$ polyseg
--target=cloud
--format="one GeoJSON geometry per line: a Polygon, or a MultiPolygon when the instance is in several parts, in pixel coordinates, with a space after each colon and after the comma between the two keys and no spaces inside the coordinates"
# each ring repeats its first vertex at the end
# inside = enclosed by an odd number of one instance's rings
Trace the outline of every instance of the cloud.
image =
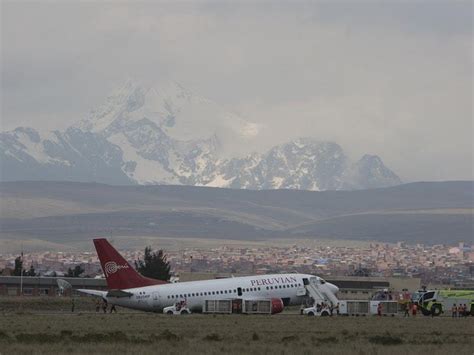
{"type": "Polygon", "coordinates": [[[425,1],[333,2],[229,2],[197,2],[130,2],[126,3],[96,2],[4,2],[2,6],[2,125],[5,130],[22,124],[48,128],[63,128],[82,117],[127,77],[153,82],[174,80],[267,128],[261,139],[248,149],[261,149],[302,135],[337,141],[355,158],[366,152],[380,155],[388,165],[407,180],[458,179],[473,178],[472,115],[472,2],[425,1]]]}

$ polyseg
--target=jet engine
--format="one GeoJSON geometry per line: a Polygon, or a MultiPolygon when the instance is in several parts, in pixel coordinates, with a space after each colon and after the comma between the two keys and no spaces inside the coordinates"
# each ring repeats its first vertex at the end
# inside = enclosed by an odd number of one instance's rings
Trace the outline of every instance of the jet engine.
{"type": "Polygon", "coordinates": [[[272,299],[271,300],[271,314],[281,313],[283,311],[284,307],[284,305],[282,299],[278,298],[274,298],[272,299]]]}

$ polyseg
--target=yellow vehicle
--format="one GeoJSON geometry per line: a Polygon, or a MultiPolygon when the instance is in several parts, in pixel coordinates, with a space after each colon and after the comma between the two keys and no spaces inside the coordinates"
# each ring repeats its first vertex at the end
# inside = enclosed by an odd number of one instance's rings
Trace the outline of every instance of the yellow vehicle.
{"type": "Polygon", "coordinates": [[[466,304],[468,315],[474,316],[474,290],[429,290],[427,291],[418,293],[416,302],[422,313],[427,316],[438,316],[445,312],[449,312],[454,304],[458,305],[462,305],[466,304]]]}

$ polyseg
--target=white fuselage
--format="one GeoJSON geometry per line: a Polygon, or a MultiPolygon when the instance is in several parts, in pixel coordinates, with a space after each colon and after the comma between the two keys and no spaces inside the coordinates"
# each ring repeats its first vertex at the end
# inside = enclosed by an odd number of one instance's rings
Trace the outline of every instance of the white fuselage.
{"type": "MultiPolygon", "coordinates": [[[[205,300],[224,299],[271,299],[275,298],[282,299],[285,305],[301,304],[306,295],[304,284],[311,278],[319,278],[313,275],[301,274],[274,274],[270,275],[264,275],[186,282],[157,285],[123,290],[132,294],[130,297],[106,297],[108,302],[125,307],[143,310],[160,312],[164,308],[185,300],[188,308],[196,312],[201,311],[205,300]]],[[[339,289],[334,285],[325,283],[334,294],[339,289]]]]}

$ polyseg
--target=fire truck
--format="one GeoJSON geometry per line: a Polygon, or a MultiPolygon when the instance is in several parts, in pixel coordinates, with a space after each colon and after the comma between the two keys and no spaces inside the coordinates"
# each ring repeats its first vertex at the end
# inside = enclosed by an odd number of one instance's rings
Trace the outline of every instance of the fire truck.
{"type": "Polygon", "coordinates": [[[455,303],[457,306],[466,304],[468,314],[474,316],[474,290],[429,290],[425,291],[420,291],[416,293],[416,297],[411,300],[418,305],[423,315],[428,316],[438,316],[450,310],[455,303]]]}

